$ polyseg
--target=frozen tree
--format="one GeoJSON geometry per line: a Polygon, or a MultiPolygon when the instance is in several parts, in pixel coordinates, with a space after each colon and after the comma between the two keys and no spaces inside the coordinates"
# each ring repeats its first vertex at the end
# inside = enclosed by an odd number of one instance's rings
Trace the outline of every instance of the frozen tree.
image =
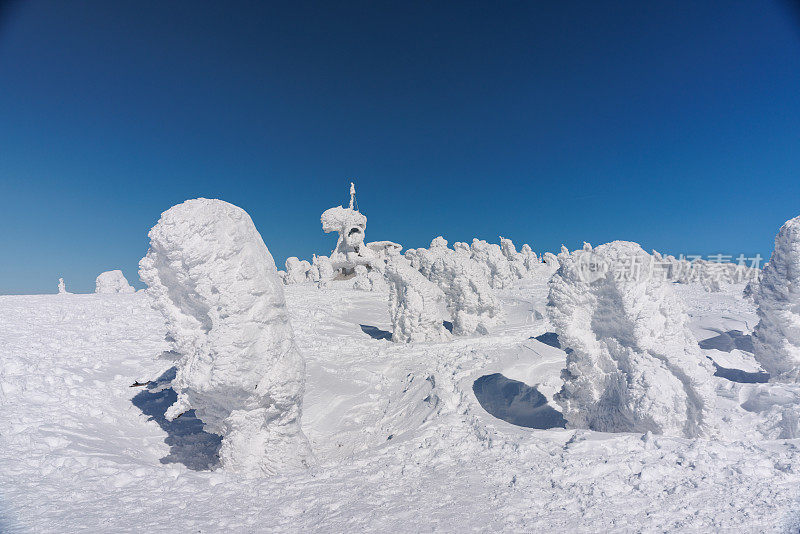
{"type": "Polygon", "coordinates": [[[523,244],[520,250],[520,254],[523,260],[526,271],[530,272],[537,268],[541,265],[539,259],[528,244],[523,244]]]}
{"type": "Polygon", "coordinates": [[[514,279],[511,268],[499,245],[487,243],[486,241],[475,238],[471,246],[472,258],[480,265],[487,274],[490,286],[495,289],[502,289],[510,286],[514,279]]]}
{"type": "Polygon", "coordinates": [[[800,216],[786,222],[780,229],[775,238],[774,249],[768,264],[764,268],[757,284],[754,288],[754,299],[758,309],[759,322],[753,332],[755,356],[760,363],[772,376],[773,380],[800,382],[800,216]]]}
{"type": "Polygon", "coordinates": [[[502,253],[508,262],[512,273],[516,278],[521,279],[527,277],[528,269],[526,266],[524,257],[521,253],[517,252],[514,243],[509,239],[503,238],[501,235],[500,239],[501,243],[500,245],[502,253]]]}
{"type": "Polygon", "coordinates": [[[311,269],[311,264],[305,260],[300,260],[296,257],[289,257],[285,262],[286,274],[283,281],[287,284],[297,284],[306,282],[310,280],[309,273],[311,269]]]}
{"type": "Polygon", "coordinates": [[[386,266],[386,275],[389,286],[390,313],[393,326],[392,341],[397,342],[444,341],[450,339],[450,335],[443,325],[443,319],[440,309],[444,296],[438,286],[431,282],[409,264],[403,257],[391,259],[386,266]]]}
{"type": "Polygon", "coordinates": [[[63,278],[59,278],[58,287],[58,294],[67,294],[65,283],[63,278]]]}
{"type": "Polygon", "coordinates": [[[356,265],[355,270],[355,276],[353,280],[353,288],[358,290],[367,291],[371,291],[372,287],[372,283],[368,277],[368,271],[365,265],[356,265]]]}
{"type": "Polygon", "coordinates": [[[637,243],[616,241],[595,248],[559,254],[560,268],[550,281],[548,312],[562,345],[569,348],[566,368],[562,373],[565,383],[556,398],[570,427],[613,432],[645,432],[689,436],[708,435],[714,427],[711,414],[714,403],[711,363],[703,356],[688,327],[688,318],[683,303],[662,280],[634,270],[635,266],[649,265],[650,257],[637,243]]]}
{"type": "Polygon", "coordinates": [[[112,270],[101,273],[96,279],[96,288],[95,293],[102,294],[129,293],[134,293],[135,289],[130,285],[121,270],[112,270]]]}
{"type": "Polygon", "coordinates": [[[208,431],[222,436],[220,459],[224,468],[247,473],[268,474],[306,465],[312,457],[307,440],[300,428],[301,407],[305,376],[305,363],[295,344],[285,303],[283,289],[272,257],[247,213],[240,208],[219,200],[194,199],[173,207],[163,213],[158,223],[150,232],[150,249],[140,263],[140,274],[155,307],[165,315],[168,333],[180,358],[173,386],[179,396],[165,413],[169,421],[193,408],[208,431]]]}
{"type": "Polygon", "coordinates": [[[501,304],[489,285],[486,271],[468,253],[469,249],[451,250],[447,248],[447,241],[440,236],[433,240],[429,249],[424,248],[407,251],[406,255],[414,267],[440,288],[445,295],[447,308],[451,315],[454,333],[458,335],[469,335],[474,333],[487,334],[490,327],[499,323],[504,317],[501,304]]]}
{"type": "Polygon", "coordinates": [[[313,259],[313,265],[318,273],[318,278],[317,283],[319,288],[324,288],[328,287],[329,283],[335,277],[335,272],[329,258],[326,256],[317,256],[315,255],[313,259]]]}

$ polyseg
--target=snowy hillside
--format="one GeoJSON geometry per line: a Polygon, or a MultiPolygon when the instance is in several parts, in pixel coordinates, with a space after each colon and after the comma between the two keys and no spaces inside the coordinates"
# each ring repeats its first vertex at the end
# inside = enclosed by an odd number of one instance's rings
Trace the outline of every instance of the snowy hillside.
{"type": "Polygon", "coordinates": [[[392,343],[387,291],[356,291],[337,281],[322,289],[309,282],[285,287],[295,339],[307,365],[302,425],[316,459],[314,466],[254,480],[219,468],[220,437],[205,432],[191,410],[170,422],[163,413],[177,398],[169,383],[175,372],[162,316],[152,310],[145,293],[0,297],[0,529],[4,532],[192,532],[527,531],[796,531],[800,521],[800,449],[781,407],[798,403],[800,385],[763,383],[763,375],[753,357],[749,335],[758,320],[752,304],[741,298],[742,285],[732,285],[719,292],[705,292],[699,284],[673,284],[689,311],[691,328],[704,354],[714,360],[719,436],[713,439],[567,430],[553,395],[561,388],[566,356],[546,321],[547,278],[523,280],[499,291],[506,321],[483,336],[456,337],[446,342],[392,343]]]}

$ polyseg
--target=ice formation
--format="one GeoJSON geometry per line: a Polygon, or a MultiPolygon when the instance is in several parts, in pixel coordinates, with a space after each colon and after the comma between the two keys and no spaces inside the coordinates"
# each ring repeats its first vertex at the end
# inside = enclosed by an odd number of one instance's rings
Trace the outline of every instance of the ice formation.
{"type": "Polygon", "coordinates": [[[194,199],[173,207],[163,213],[158,223],[150,232],[150,249],[140,263],[140,275],[154,304],[166,318],[168,333],[180,358],[173,386],[179,398],[165,413],[170,421],[193,408],[208,431],[222,436],[220,460],[223,467],[246,473],[275,473],[285,469],[306,465],[312,453],[300,426],[305,367],[303,358],[296,347],[285,304],[283,290],[271,255],[247,213],[240,208],[219,200],[194,199]]]}
{"type": "Polygon", "coordinates": [[[100,294],[131,293],[135,292],[134,288],[130,285],[121,270],[112,270],[101,273],[96,279],[96,286],[95,293],[100,294]]]}
{"type": "Polygon", "coordinates": [[[63,278],[59,278],[58,287],[58,294],[67,294],[65,283],[63,278]]]}
{"type": "Polygon", "coordinates": [[[683,303],[661,279],[631,270],[634,265],[648,265],[651,257],[636,243],[616,241],[592,249],[588,247],[570,254],[563,251],[559,256],[560,268],[550,281],[548,311],[562,346],[569,348],[563,386],[556,398],[570,427],[613,432],[645,432],[689,436],[707,435],[713,431],[712,413],[714,404],[711,363],[703,356],[687,325],[688,319],[683,303]]]}
{"type": "Polygon", "coordinates": [[[420,248],[407,251],[406,256],[411,262],[412,266],[420,271],[427,279],[436,284],[445,295],[447,309],[451,315],[454,333],[458,335],[467,335],[475,333],[486,334],[491,327],[499,323],[504,318],[501,304],[489,285],[490,272],[468,254],[469,249],[462,247],[454,251],[447,247],[448,243],[441,235],[432,241],[429,249],[420,248]]]}
{"type": "Polygon", "coordinates": [[[800,216],[786,222],[781,228],[775,238],[774,247],[770,260],[763,270],[754,291],[754,299],[758,309],[759,322],[753,332],[755,356],[764,369],[771,374],[773,380],[788,381],[800,381],[800,216]]]}
{"type": "Polygon", "coordinates": [[[385,273],[389,286],[390,313],[393,327],[392,341],[401,343],[427,341],[445,341],[451,338],[444,326],[440,306],[444,299],[444,295],[437,285],[426,278],[403,258],[397,257],[388,262],[385,273]]]}

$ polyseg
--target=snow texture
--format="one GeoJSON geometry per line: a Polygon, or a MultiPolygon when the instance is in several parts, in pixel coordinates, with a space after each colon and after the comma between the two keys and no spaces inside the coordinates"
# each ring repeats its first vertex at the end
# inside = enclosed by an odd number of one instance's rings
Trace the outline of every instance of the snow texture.
{"type": "Polygon", "coordinates": [[[113,270],[104,272],[97,276],[95,293],[100,294],[131,293],[135,292],[135,290],[129,283],[123,274],[121,270],[113,270]]]}
{"type": "Polygon", "coordinates": [[[393,329],[392,341],[402,343],[429,341],[445,341],[451,338],[444,326],[440,307],[444,299],[444,295],[437,285],[431,282],[415,269],[403,258],[393,258],[387,265],[385,273],[389,284],[389,292],[390,312],[393,329]]]}
{"type": "Polygon", "coordinates": [[[168,333],[180,358],[172,385],[178,394],[176,402],[165,413],[171,421],[193,408],[208,432],[221,435],[220,461],[224,468],[247,474],[271,474],[306,465],[311,457],[309,446],[300,426],[301,404],[304,388],[304,361],[295,344],[285,304],[283,289],[272,257],[247,212],[221,200],[196,199],[187,201],[166,211],[150,232],[151,247],[140,263],[140,274],[154,305],[165,316],[168,333]]]}
{"type": "Polygon", "coordinates": [[[560,269],[550,281],[548,308],[550,318],[562,346],[569,349],[563,378],[565,382],[557,398],[569,427],[611,432],[647,432],[691,437],[713,433],[714,392],[711,383],[713,369],[710,362],[704,357],[687,325],[688,318],[683,304],[663,281],[645,274],[638,276],[620,270],[630,265],[648,265],[651,257],[636,243],[616,241],[592,249],[587,243],[582,250],[559,254],[560,269]]]}
{"type": "Polygon", "coordinates": [[[800,381],[800,216],[786,222],[781,228],[775,238],[774,249],[769,262],[764,268],[754,292],[754,299],[758,309],[759,322],[754,330],[754,340],[755,356],[760,363],[772,376],[773,380],[788,381],[800,381]]]}

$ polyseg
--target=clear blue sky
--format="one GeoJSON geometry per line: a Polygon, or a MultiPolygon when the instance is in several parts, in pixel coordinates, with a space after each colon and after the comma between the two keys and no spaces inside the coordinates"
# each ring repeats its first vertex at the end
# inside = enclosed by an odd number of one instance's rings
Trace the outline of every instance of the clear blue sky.
{"type": "Polygon", "coordinates": [[[248,210],[280,267],[287,256],[331,252],[336,238],[322,233],[318,215],[326,208],[346,202],[350,178],[356,178],[359,206],[368,217],[367,240],[395,240],[407,247],[426,245],[439,233],[451,241],[506,236],[539,252],[625,238],[673,254],[770,254],[774,234],[783,221],[800,214],[800,17],[790,4],[770,1],[680,2],[300,2],[31,1],[3,4],[0,22],[0,293],[54,292],[60,275],[75,292],[92,291],[97,273],[118,267],[139,286],[136,265],[148,248],[147,231],[170,205],[198,196],[222,198],[248,210]]]}

